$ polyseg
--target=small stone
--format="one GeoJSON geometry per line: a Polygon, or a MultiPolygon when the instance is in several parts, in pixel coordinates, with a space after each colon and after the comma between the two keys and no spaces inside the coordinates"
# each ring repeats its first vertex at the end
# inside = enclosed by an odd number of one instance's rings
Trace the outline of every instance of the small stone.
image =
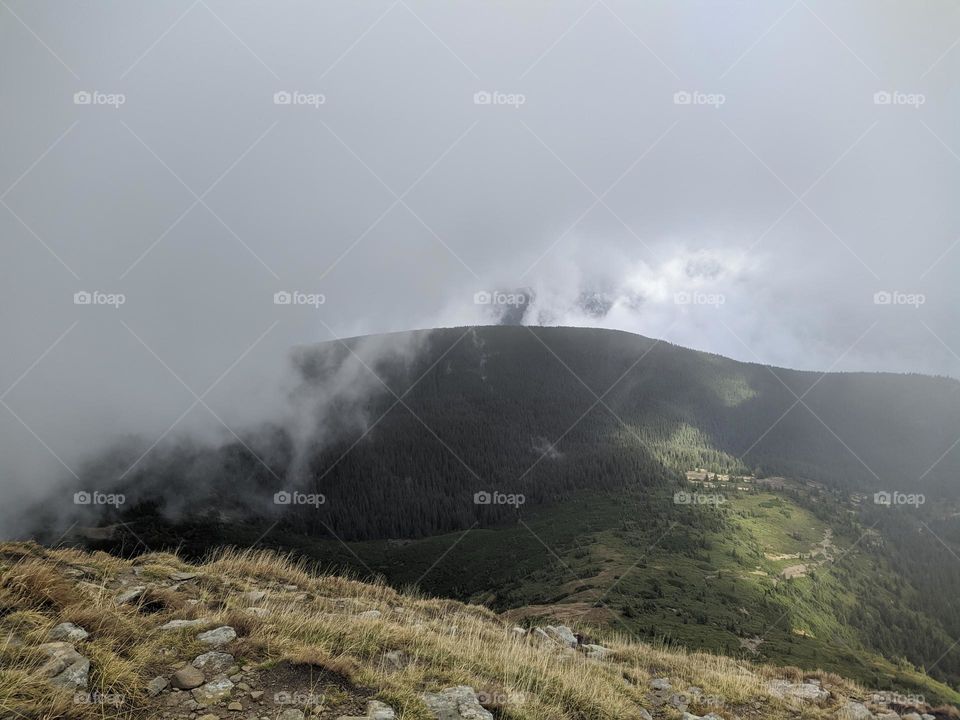
{"type": "Polygon", "coordinates": [[[215,704],[228,698],[231,694],[234,685],[228,678],[218,678],[192,690],[192,694],[195,701],[202,706],[207,706],[215,704]]]}
{"type": "Polygon", "coordinates": [[[234,712],[238,712],[243,710],[243,706],[240,702],[234,701],[227,704],[227,709],[234,712]]]}
{"type": "Polygon", "coordinates": [[[169,682],[166,677],[157,676],[147,684],[146,688],[149,696],[154,697],[158,695],[168,686],[169,682]]]}
{"type": "Polygon", "coordinates": [[[422,699],[435,718],[446,720],[468,719],[473,720],[493,720],[493,715],[481,706],[474,690],[468,686],[457,686],[444,689],[439,693],[423,693],[422,699]]]}
{"type": "Polygon", "coordinates": [[[295,709],[285,709],[278,716],[277,720],[304,720],[304,714],[302,711],[295,709]]]}
{"type": "Polygon", "coordinates": [[[176,582],[182,582],[187,581],[193,579],[197,577],[197,573],[191,572],[178,571],[170,574],[170,579],[176,582]]]}
{"type": "Polygon", "coordinates": [[[248,694],[250,694],[251,699],[255,701],[260,701],[264,695],[264,691],[252,691],[248,694]]]}
{"type": "Polygon", "coordinates": [[[197,656],[191,663],[193,667],[201,670],[212,675],[223,673],[234,665],[234,656],[223,652],[212,651],[197,656]]]}
{"type": "Polygon", "coordinates": [[[237,687],[240,691],[247,692],[251,690],[250,684],[249,686],[246,682],[239,682],[235,684],[237,685],[237,687]]]}
{"type": "Polygon", "coordinates": [[[204,683],[205,679],[204,673],[200,670],[191,666],[186,666],[176,671],[171,678],[171,685],[175,688],[185,690],[190,690],[198,687],[204,683]]]}
{"type": "Polygon", "coordinates": [[[220,720],[218,715],[213,714],[209,714],[209,713],[198,717],[197,720],[220,720]]]}
{"type": "Polygon", "coordinates": [[[81,627],[69,622],[64,622],[53,628],[50,632],[50,637],[52,640],[65,641],[75,643],[84,640],[89,637],[89,633],[81,627]]]}
{"type": "Polygon", "coordinates": [[[197,640],[204,644],[214,647],[220,647],[226,645],[235,640],[237,636],[234,628],[227,626],[222,626],[197,635],[197,640]]]}
{"type": "Polygon", "coordinates": [[[652,689],[656,691],[669,691],[672,687],[669,681],[665,678],[654,678],[650,684],[652,689]]]}
{"type": "Polygon", "coordinates": [[[524,628],[518,626],[512,627],[512,633],[517,636],[521,637],[525,636],[527,632],[524,628]]]}
{"type": "Polygon", "coordinates": [[[114,601],[116,605],[121,605],[129,603],[140,598],[146,589],[146,586],[134,586],[117,595],[114,601]]]}
{"type": "Polygon", "coordinates": [[[604,660],[611,652],[611,650],[602,646],[594,644],[588,644],[581,646],[586,653],[587,657],[598,660],[604,660]]]}
{"type": "Polygon", "coordinates": [[[359,613],[356,617],[360,619],[378,619],[382,616],[379,610],[370,610],[359,613]]]}
{"type": "Polygon", "coordinates": [[[558,626],[548,626],[544,628],[545,632],[552,638],[560,644],[573,648],[577,647],[578,642],[576,637],[568,627],[560,625],[558,626]]]}
{"type": "Polygon", "coordinates": [[[241,674],[237,673],[235,674],[229,675],[229,678],[232,682],[237,683],[241,681],[243,676],[241,674]]]}
{"type": "Polygon", "coordinates": [[[83,690],[87,688],[90,665],[90,661],[75,650],[73,645],[66,642],[59,641],[40,645],[38,649],[50,658],[37,672],[43,677],[48,678],[50,683],[54,686],[70,690],[83,690]]]}
{"type": "Polygon", "coordinates": [[[396,716],[395,711],[388,705],[380,701],[372,700],[367,703],[366,717],[372,720],[395,720],[396,716]]]}

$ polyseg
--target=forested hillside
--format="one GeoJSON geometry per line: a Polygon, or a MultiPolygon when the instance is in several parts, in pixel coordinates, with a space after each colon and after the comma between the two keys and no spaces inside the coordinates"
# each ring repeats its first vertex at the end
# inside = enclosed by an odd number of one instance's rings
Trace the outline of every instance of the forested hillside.
{"type": "MultiPolygon", "coordinates": [[[[955,497],[960,466],[960,447],[951,447],[960,432],[960,383],[952,379],[890,374],[819,374],[746,364],[617,331],[570,328],[484,327],[444,329],[377,337],[381,351],[362,360],[364,338],[300,348],[293,355],[300,381],[296,392],[311,421],[298,427],[266,426],[216,450],[181,445],[155,449],[124,480],[129,502],[162,507],[170,514],[280,515],[289,529],[313,534],[334,531],[345,539],[418,537],[503,521],[516,513],[514,504],[475,504],[476,492],[523,494],[526,510],[557,502],[576,491],[644,487],[665,484],[693,467],[809,478],[842,489],[915,491],[934,497],[955,497]],[[273,494],[284,489],[323,495],[324,504],[275,506],[273,494]],[[414,353],[391,355],[390,345],[417,347],[414,353]],[[363,393],[343,392],[345,374],[363,393]]],[[[96,487],[108,487],[147,445],[134,441],[90,465],[83,481],[96,487]]]]}

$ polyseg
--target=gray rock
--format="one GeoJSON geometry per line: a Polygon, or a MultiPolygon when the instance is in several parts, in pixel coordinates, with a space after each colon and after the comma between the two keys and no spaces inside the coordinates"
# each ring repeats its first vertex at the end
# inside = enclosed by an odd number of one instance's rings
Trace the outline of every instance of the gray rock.
{"type": "Polygon", "coordinates": [[[586,644],[581,647],[586,653],[587,657],[598,660],[603,660],[607,658],[612,651],[609,649],[600,645],[592,644],[586,644]]]}
{"type": "Polygon", "coordinates": [[[202,625],[210,621],[208,618],[201,618],[192,620],[178,619],[169,621],[158,628],[160,630],[169,631],[198,626],[202,625]]]}
{"type": "Polygon", "coordinates": [[[640,720],[653,720],[653,719],[649,712],[642,708],[639,711],[639,716],[640,720]]]}
{"type": "Polygon", "coordinates": [[[225,672],[234,666],[235,659],[233,655],[221,652],[212,651],[197,656],[191,663],[193,667],[201,670],[210,675],[215,675],[225,672]]]}
{"type": "Polygon", "coordinates": [[[439,693],[424,693],[422,697],[432,716],[437,720],[493,720],[493,716],[479,704],[475,691],[470,686],[457,686],[444,689],[439,693]]]}
{"type": "Polygon", "coordinates": [[[573,648],[577,647],[578,642],[572,631],[566,626],[560,625],[558,626],[548,626],[544,628],[545,632],[556,641],[563,645],[573,648]]]}
{"type": "Polygon", "coordinates": [[[117,595],[114,601],[117,605],[123,605],[134,601],[140,598],[146,589],[146,586],[134,586],[117,595]]]}
{"type": "Polygon", "coordinates": [[[171,678],[171,684],[173,688],[184,690],[191,690],[198,687],[204,683],[205,679],[204,673],[200,670],[191,666],[186,666],[176,671],[171,678]]]}
{"type": "Polygon", "coordinates": [[[812,702],[822,702],[830,697],[830,692],[813,683],[814,682],[792,683],[786,680],[778,679],[769,682],[767,686],[771,694],[781,698],[791,698],[797,700],[812,702]]]}
{"type": "Polygon", "coordinates": [[[146,689],[149,696],[154,697],[160,694],[168,686],[169,682],[166,678],[159,676],[156,677],[147,684],[146,689]]]}
{"type": "Polygon", "coordinates": [[[295,709],[284,709],[278,716],[277,720],[304,720],[304,714],[302,711],[295,709]]]}
{"type": "Polygon", "coordinates": [[[356,618],[365,619],[378,619],[382,616],[379,610],[369,610],[357,614],[356,618]]]}
{"type": "Polygon", "coordinates": [[[541,641],[551,641],[550,637],[542,628],[538,627],[533,629],[530,633],[530,635],[541,641]]]}
{"type": "Polygon", "coordinates": [[[527,632],[524,628],[518,626],[514,626],[511,631],[515,635],[521,637],[525,636],[527,632]]]}
{"type": "Polygon", "coordinates": [[[58,625],[51,630],[49,635],[51,640],[60,641],[66,641],[71,643],[75,643],[84,640],[89,637],[89,633],[81,627],[69,622],[65,622],[58,625]]]}
{"type": "Polygon", "coordinates": [[[200,642],[211,647],[221,647],[228,644],[236,639],[237,635],[234,629],[230,626],[222,626],[212,630],[198,634],[196,639],[200,642]]]}
{"type": "Polygon", "coordinates": [[[197,573],[191,572],[178,571],[174,572],[170,575],[170,579],[176,582],[184,582],[193,579],[197,577],[197,573]]]}
{"type": "Polygon", "coordinates": [[[380,701],[372,700],[367,703],[366,716],[371,720],[395,720],[396,714],[394,710],[388,705],[380,701]]]}
{"type": "Polygon", "coordinates": [[[903,716],[902,720],[923,720],[920,714],[914,713],[909,713],[903,716]]]}
{"type": "Polygon", "coordinates": [[[76,651],[73,645],[66,642],[58,641],[40,645],[38,649],[49,658],[38,671],[41,676],[47,678],[52,685],[69,690],[85,690],[88,684],[90,665],[90,661],[76,651]]]}
{"type": "Polygon", "coordinates": [[[193,699],[201,706],[207,706],[216,704],[230,697],[234,686],[233,682],[226,678],[218,678],[192,690],[193,699]]]}
{"type": "Polygon", "coordinates": [[[875,720],[874,714],[861,703],[852,701],[848,701],[841,709],[837,716],[838,720],[875,720]]]}
{"type": "Polygon", "coordinates": [[[884,711],[876,715],[877,720],[902,720],[899,714],[895,712],[887,710],[889,711],[884,711]]]}
{"type": "Polygon", "coordinates": [[[251,605],[254,605],[262,601],[266,596],[266,592],[261,590],[256,590],[243,593],[242,597],[244,601],[251,605]]]}
{"type": "Polygon", "coordinates": [[[672,687],[668,679],[664,678],[654,678],[650,683],[652,689],[656,691],[669,691],[672,687]]]}

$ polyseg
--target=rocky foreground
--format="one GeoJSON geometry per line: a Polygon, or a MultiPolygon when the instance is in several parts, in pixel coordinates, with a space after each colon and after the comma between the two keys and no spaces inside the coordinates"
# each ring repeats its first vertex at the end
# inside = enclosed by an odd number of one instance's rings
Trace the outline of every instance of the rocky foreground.
{"type": "Polygon", "coordinates": [[[485,720],[636,719],[835,718],[851,720],[929,720],[960,717],[952,707],[932,708],[920,699],[891,692],[870,692],[835,675],[761,666],[710,655],[681,653],[613,637],[592,639],[587,628],[572,629],[559,625],[516,627],[484,608],[422,597],[334,576],[313,576],[300,566],[266,553],[223,553],[204,565],[192,566],[171,554],[148,554],[131,561],[71,550],[49,550],[30,544],[0,545],[0,718],[165,718],[171,720],[336,720],[485,720]]]}

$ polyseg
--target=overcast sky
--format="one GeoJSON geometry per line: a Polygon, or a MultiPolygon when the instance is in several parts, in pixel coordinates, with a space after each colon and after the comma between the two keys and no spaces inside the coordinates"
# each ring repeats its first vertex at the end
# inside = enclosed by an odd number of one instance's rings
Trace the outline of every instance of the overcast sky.
{"type": "Polygon", "coordinates": [[[0,433],[4,484],[24,487],[36,477],[64,473],[96,440],[123,430],[156,436],[171,427],[196,432],[252,421],[275,402],[289,346],[350,335],[492,321],[498,308],[474,302],[478,291],[521,290],[534,298],[522,321],[618,328],[745,360],[809,369],[910,371],[960,376],[960,245],[960,6],[956,2],[780,0],[721,2],[549,0],[477,2],[246,2],[174,0],[150,3],[5,0],[0,5],[0,331],[0,433]],[[307,304],[275,305],[273,294],[284,290],[307,304]],[[99,291],[90,304],[75,304],[74,293],[99,291]]]}

